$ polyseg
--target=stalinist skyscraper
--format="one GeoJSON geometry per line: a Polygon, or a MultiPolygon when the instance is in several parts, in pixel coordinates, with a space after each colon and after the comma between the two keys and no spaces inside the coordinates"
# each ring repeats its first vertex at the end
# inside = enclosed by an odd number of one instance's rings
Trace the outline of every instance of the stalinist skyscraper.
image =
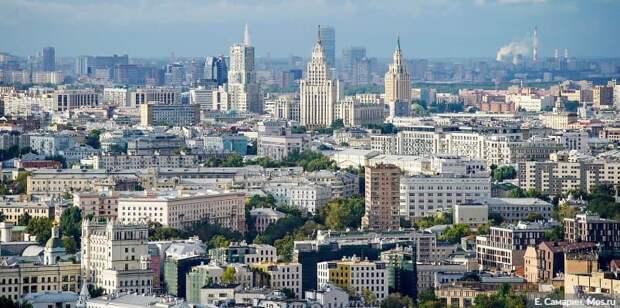
{"type": "Polygon", "coordinates": [[[320,36],[320,26],[319,29],[319,34],[313,50],[311,59],[307,66],[305,78],[300,83],[300,123],[308,128],[326,127],[331,125],[334,119],[334,107],[338,99],[339,91],[338,89],[339,85],[338,81],[331,80],[328,66],[326,60],[325,53],[320,36]]]}
{"type": "Polygon", "coordinates": [[[397,37],[397,47],[393,55],[393,63],[389,65],[389,68],[385,75],[385,103],[389,104],[397,101],[410,103],[411,97],[411,77],[404,62],[401,54],[400,39],[397,37]]]}
{"type": "Polygon", "coordinates": [[[228,82],[227,89],[229,109],[241,111],[249,111],[259,113],[263,112],[262,104],[256,77],[254,48],[251,44],[249,31],[246,23],[243,43],[231,46],[230,51],[230,65],[228,73],[228,82]]]}

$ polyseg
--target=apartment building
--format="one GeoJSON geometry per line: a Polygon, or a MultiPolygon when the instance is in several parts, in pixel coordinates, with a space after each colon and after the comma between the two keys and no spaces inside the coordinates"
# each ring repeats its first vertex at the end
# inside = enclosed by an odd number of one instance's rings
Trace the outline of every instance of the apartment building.
{"type": "Polygon", "coordinates": [[[83,279],[80,270],[80,263],[68,260],[65,258],[53,264],[46,264],[39,262],[35,262],[26,258],[8,258],[0,264],[0,294],[14,301],[17,301],[29,293],[66,291],[79,292],[83,279]]]}
{"type": "Polygon", "coordinates": [[[173,126],[177,127],[197,125],[200,121],[200,105],[192,104],[178,104],[173,105],[154,103],[149,103],[140,105],[140,124],[145,127],[154,126],[173,126]]]}
{"type": "Polygon", "coordinates": [[[244,242],[238,243],[233,242],[227,247],[222,247],[209,250],[209,255],[212,260],[223,263],[240,263],[244,264],[259,263],[272,263],[278,261],[277,251],[275,247],[267,244],[248,244],[244,242]]]}
{"type": "Polygon", "coordinates": [[[92,192],[79,192],[73,193],[73,205],[80,208],[83,217],[93,216],[95,218],[116,219],[118,214],[118,202],[119,192],[108,191],[92,192]]]}
{"type": "Polygon", "coordinates": [[[38,217],[41,218],[54,218],[56,211],[56,205],[61,205],[61,203],[47,199],[31,201],[14,198],[16,196],[4,196],[0,198],[0,211],[4,216],[4,222],[17,224],[22,215],[27,214],[32,218],[38,217]]]}
{"type": "Polygon", "coordinates": [[[287,263],[283,262],[279,263],[270,262],[266,263],[259,263],[251,264],[250,268],[255,269],[254,274],[254,287],[263,287],[274,290],[290,289],[294,294],[296,298],[300,299],[303,295],[302,290],[302,266],[300,263],[292,262],[287,263]]]}
{"type": "Polygon", "coordinates": [[[537,223],[525,223],[521,222],[515,225],[496,226],[491,227],[488,235],[482,236],[476,236],[476,256],[478,263],[486,269],[510,273],[520,266],[524,266],[524,256],[526,249],[529,245],[536,245],[544,240],[544,234],[547,229],[544,225],[537,223]]]}
{"type": "Polygon", "coordinates": [[[488,197],[486,198],[480,198],[475,201],[477,202],[486,205],[489,213],[500,215],[506,222],[514,223],[526,220],[530,214],[535,214],[539,215],[546,220],[552,218],[553,208],[553,204],[537,198],[492,198],[488,197]]]}
{"type": "Polygon", "coordinates": [[[362,218],[362,228],[378,231],[396,230],[400,227],[399,214],[399,195],[400,169],[394,165],[386,164],[381,164],[374,166],[367,166],[365,169],[365,214],[362,218]]]}
{"type": "Polygon", "coordinates": [[[97,155],[92,157],[93,169],[102,169],[110,171],[117,170],[125,170],[132,169],[136,170],[152,168],[189,168],[197,166],[202,161],[198,155],[186,154],[181,155],[97,155]]]}
{"type": "Polygon", "coordinates": [[[388,273],[386,263],[381,261],[373,261],[363,260],[358,257],[354,256],[349,258],[343,258],[342,260],[321,262],[317,263],[317,283],[319,288],[329,283],[335,284],[346,289],[350,289],[360,295],[366,290],[371,292],[376,298],[378,302],[383,301],[388,295],[388,273]]]}
{"type": "Polygon", "coordinates": [[[448,174],[433,176],[418,175],[409,177],[405,176],[401,178],[400,187],[400,216],[414,220],[422,217],[435,215],[438,212],[442,212],[451,209],[457,204],[463,204],[472,202],[480,198],[491,197],[491,179],[487,176],[468,176],[448,174]]]}
{"type": "Polygon", "coordinates": [[[598,243],[603,248],[612,250],[616,250],[620,249],[620,222],[615,220],[601,218],[597,215],[587,213],[583,214],[577,214],[575,218],[564,218],[564,228],[565,240],[566,240],[572,243],[577,242],[591,242],[598,243]]]}
{"type": "Polygon", "coordinates": [[[303,183],[302,181],[282,182],[269,182],[264,184],[264,190],[269,193],[272,194],[278,203],[283,203],[307,212],[314,213],[328,202],[332,196],[331,188],[324,185],[312,183],[303,183]]]}
{"type": "Polygon", "coordinates": [[[294,152],[303,152],[307,147],[309,140],[308,134],[292,134],[288,135],[259,135],[257,143],[257,156],[267,157],[274,160],[282,160],[288,157],[288,155],[294,152]]]}
{"type": "Polygon", "coordinates": [[[537,245],[528,247],[524,255],[524,266],[525,276],[528,282],[532,283],[549,282],[554,278],[563,273],[566,273],[565,268],[565,258],[567,254],[572,254],[591,253],[597,250],[596,243],[588,242],[571,243],[567,242],[555,242],[543,241],[537,245]]]}
{"type": "Polygon", "coordinates": [[[195,223],[205,220],[212,224],[218,225],[224,228],[245,232],[245,216],[244,212],[245,194],[241,192],[225,192],[211,191],[191,192],[169,191],[147,191],[140,194],[130,194],[119,197],[118,202],[118,220],[124,223],[157,222],[165,226],[178,229],[186,228],[195,223]]]}
{"type": "Polygon", "coordinates": [[[87,278],[91,284],[104,289],[107,294],[118,292],[150,293],[153,288],[153,272],[150,267],[150,256],[148,250],[148,228],[146,224],[122,224],[115,220],[104,221],[94,220],[84,220],[82,224],[81,253],[81,264],[82,276],[87,278]]]}

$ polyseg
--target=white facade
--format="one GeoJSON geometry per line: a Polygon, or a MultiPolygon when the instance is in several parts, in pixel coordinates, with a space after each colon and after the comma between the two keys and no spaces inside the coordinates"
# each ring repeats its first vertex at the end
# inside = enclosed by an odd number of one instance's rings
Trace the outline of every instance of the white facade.
{"type": "Polygon", "coordinates": [[[231,193],[211,191],[203,191],[199,193],[185,193],[174,191],[166,191],[162,192],[147,192],[143,195],[125,196],[118,198],[118,220],[125,223],[135,223],[143,221],[159,222],[163,225],[178,229],[188,227],[197,222],[207,219],[210,223],[241,232],[245,231],[244,203],[246,198],[244,193],[231,193]]]}
{"type": "Polygon", "coordinates": [[[277,202],[281,202],[294,207],[313,213],[326,204],[331,199],[331,191],[330,187],[316,184],[292,183],[276,183],[270,182],[265,184],[264,189],[273,195],[277,202]]]}
{"type": "Polygon", "coordinates": [[[456,224],[466,224],[472,227],[476,227],[488,223],[488,214],[489,212],[487,204],[467,203],[464,204],[454,204],[453,223],[456,224]]]}
{"type": "Polygon", "coordinates": [[[371,291],[379,302],[385,299],[388,295],[388,271],[385,263],[380,261],[373,261],[361,260],[358,256],[337,261],[329,261],[317,263],[317,283],[319,288],[323,287],[330,283],[349,288],[353,291],[360,295],[366,290],[371,291]]]}
{"type": "Polygon", "coordinates": [[[488,176],[475,177],[473,176],[462,176],[440,175],[438,176],[422,176],[402,177],[400,183],[400,215],[412,219],[427,216],[431,216],[438,212],[442,212],[450,209],[457,204],[467,203],[483,197],[490,197],[491,193],[491,182],[488,176]]]}

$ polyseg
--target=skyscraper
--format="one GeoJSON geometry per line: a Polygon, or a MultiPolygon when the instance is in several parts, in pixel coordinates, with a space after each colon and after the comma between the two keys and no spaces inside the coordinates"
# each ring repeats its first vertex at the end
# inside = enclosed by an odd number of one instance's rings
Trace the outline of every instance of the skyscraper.
{"type": "Polygon", "coordinates": [[[43,71],[55,71],[55,51],[54,47],[45,47],[42,52],[42,67],[43,71]]]}
{"type": "Polygon", "coordinates": [[[229,100],[230,108],[234,110],[243,111],[248,111],[258,113],[262,113],[263,109],[258,86],[256,79],[255,60],[254,48],[251,43],[248,27],[246,23],[244,34],[244,39],[243,43],[233,45],[230,49],[230,66],[228,72],[228,85],[227,89],[229,100]]]}
{"type": "Polygon", "coordinates": [[[402,58],[399,38],[397,38],[397,46],[393,56],[393,63],[389,65],[388,70],[385,75],[385,102],[388,103],[399,101],[409,102],[411,99],[411,77],[402,58]]]}
{"type": "Polygon", "coordinates": [[[319,32],[320,39],[323,45],[326,60],[328,67],[332,69],[335,68],[335,56],[336,48],[335,29],[331,26],[321,26],[319,32]]]}
{"type": "Polygon", "coordinates": [[[374,166],[366,166],[365,171],[365,214],[362,220],[362,228],[379,231],[396,230],[399,228],[400,182],[400,170],[397,166],[389,164],[381,164],[374,166]]]}
{"type": "Polygon", "coordinates": [[[325,53],[321,38],[321,30],[320,26],[316,44],[313,49],[311,60],[307,65],[306,75],[304,79],[300,81],[300,120],[301,124],[307,127],[326,127],[332,124],[334,117],[334,106],[338,98],[339,92],[338,90],[339,82],[330,79],[330,71],[326,61],[325,53]]]}
{"type": "Polygon", "coordinates": [[[217,57],[206,57],[205,65],[204,70],[204,79],[208,82],[212,82],[218,85],[218,86],[227,83],[228,68],[224,57],[225,56],[221,55],[217,57]]]}

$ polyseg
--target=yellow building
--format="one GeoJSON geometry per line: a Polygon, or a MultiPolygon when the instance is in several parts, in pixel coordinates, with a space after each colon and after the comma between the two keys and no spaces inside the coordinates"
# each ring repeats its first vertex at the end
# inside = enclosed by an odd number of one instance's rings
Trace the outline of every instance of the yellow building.
{"type": "Polygon", "coordinates": [[[250,267],[255,270],[254,281],[256,287],[265,287],[274,290],[279,290],[288,289],[292,291],[298,299],[302,297],[302,268],[301,264],[292,262],[288,263],[278,263],[268,262],[266,263],[259,263],[251,264],[250,267]]]}
{"type": "Polygon", "coordinates": [[[23,295],[30,293],[50,291],[68,291],[79,292],[81,284],[80,264],[72,261],[61,261],[51,265],[45,265],[33,262],[27,263],[18,262],[10,264],[5,263],[0,265],[0,294],[14,300],[20,299],[23,295]]]}

